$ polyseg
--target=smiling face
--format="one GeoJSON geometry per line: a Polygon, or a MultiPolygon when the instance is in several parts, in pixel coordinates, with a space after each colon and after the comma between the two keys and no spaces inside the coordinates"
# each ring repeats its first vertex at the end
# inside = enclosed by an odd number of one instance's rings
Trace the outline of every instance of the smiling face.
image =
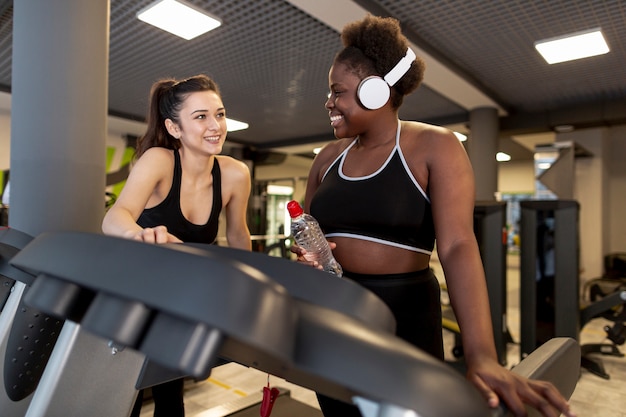
{"type": "Polygon", "coordinates": [[[180,123],[177,124],[169,119],[166,120],[166,126],[170,134],[181,141],[181,145],[187,148],[195,149],[208,154],[215,155],[220,153],[227,134],[226,116],[226,112],[220,96],[214,91],[203,91],[199,92],[190,93],[185,100],[178,116],[180,123]]]}
{"type": "Polygon", "coordinates": [[[336,61],[329,71],[329,96],[325,104],[325,106],[329,113],[330,121],[332,127],[337,138],[343,138],[354,137],[360,134],[365,127],[365,124],[370,115],[370,111],[364,109],[360,104],[357,97],[357,90],[361,79],[350,67],[343,63],[336,61]]]}

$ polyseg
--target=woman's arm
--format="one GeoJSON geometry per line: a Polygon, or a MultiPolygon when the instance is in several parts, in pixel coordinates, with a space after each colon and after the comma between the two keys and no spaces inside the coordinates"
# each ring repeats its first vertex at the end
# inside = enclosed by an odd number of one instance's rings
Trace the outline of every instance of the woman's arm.
{"type": "Polygon", "coordinates": [[[228,190],[229,197],[225,207],[226,211],[226,236],[229,247],[247,250],[251,250],[251,241],[249,229],[247,223],[247,210],[251,188],[251,181],[249,169],[243,162],[231,158],[220,157],[220,164],[223,165],[224,177],[224,184],[228,190]]]}
{"type": "MultiPolygon", "coordinates": [[[[322,180],[323,174],[341,151],[342,147],[341,143],[346,141],[339,140],[331,142],[324,146],[322,150],[317,154],[309,171],[306,188],[304,210],[306,213],[310,213],[311,200],[322,180]]],[[[305,258],[306,250],[300,247],[294,242],[289,250],[296,255],[297,261],[303,264],[311,266],[321,270],[324,268],[315,261],[310,261],[305,258]]],[[[331,250],[336,248],[336,243],[329,242],[331,250]]]]}
{"type": "Polygon", "coordinates": [[[465,330],[462,335],[465,357],[471,361],[474,356],[496,358],[485,276],[479,251],[473,228],[473,212],[475,200],[475,188],[472,167],[460,142],[452,135],[439,134],[432,142],[436,146],[429,161],[429,182],[428,187],[432,205],[438,256],[441,262],[456,316],[460,326],[465,330]]]}
{"type": "Polygon", "coordinates": [[[309,171],[305,194],[305,200],[303,208],[306,213],[310,213],[310,208],[311,200],[322,180],[323,175],[330,165],[341,152],[350,142],[345,140],[336,140],[325,145],[322,149],[316,156],[309,171]]]}
{"type": "Polygon", "coordinates": [[[472,167],[462,146],[452,134],[438,133],[430,145],[432,151],[429,161],[429,193],[431,200],[437,240],[437,252],[442,265],[452,306],[460,327],[465,359],[468,367],[467,377],[482,393],[492,407],[497,406],[501,398],[514,415],[525,415],[524,403],[532,406],[546,416],[558,416],[562,413],[568,416],[573,416],[566,401],[552,384],[540,381],[532,381],[516,375],[498,364],[493,334],[486,281],[478,247],[473,228],[473,212],[475,200],[475,187],[472,167]]]}
{"type": "Polygon", "coordinates": [[[158,187],[168,173],[171,177],[171,170],[163,168],[173,166],[173,156],[170,151],[162,148],[152,148],[142,155],[133,167],[122,191],[114,204],[105,214],[102,224],[102,230],[104,234],[155,243],[180,242],[180,240],[167,232],[164,226],[143,229],[137,224],[137,220],[151,198],[158,199],[163,192],[158,187]]]}

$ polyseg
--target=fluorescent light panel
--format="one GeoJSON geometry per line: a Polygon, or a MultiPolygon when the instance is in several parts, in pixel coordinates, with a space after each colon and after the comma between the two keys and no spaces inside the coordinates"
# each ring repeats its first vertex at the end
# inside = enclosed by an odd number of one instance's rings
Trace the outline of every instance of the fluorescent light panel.
{"type": "Polygon", "coordinates": [[[137,13],[138,19],[183,38],[189,40],[216,28],[221,25],[221,21],[209,15],[205,12],[191,5],[175,0],[158,0],[137,13]]]}
{"type": "Polygon", "coordinates": [[[230,132],[236,131],[243,130],[247,129],[249,127],[248,123],[243,122],[233,119],[228,118],[226,119],[227,125],[227,131],[230,132]]]}
{"type": "Polygon", "coordinates": [[[502,152],[497,152],[496,157],[496,161],[501,162],[506,162],[511,160],[511,156],[509,154],[502,152]]]}
{"type": "Polygon", "coordinates": [[[602,34],[601,29],[597,28],[592,30],[580,32],[565,36],[543,40],[535,43],[535,47],[537,50],[549,64],[553,64],[573,60],[604,54],[610,51],[602,34]]]}
{"type": "Polygon", "coordinates": [[[293,195],[293,191],[294,191],[293,187],[289,186],[284,186],[280,185],[268,184],[266,190],[268,195],[278,195],[289,196],[293,195]]]}

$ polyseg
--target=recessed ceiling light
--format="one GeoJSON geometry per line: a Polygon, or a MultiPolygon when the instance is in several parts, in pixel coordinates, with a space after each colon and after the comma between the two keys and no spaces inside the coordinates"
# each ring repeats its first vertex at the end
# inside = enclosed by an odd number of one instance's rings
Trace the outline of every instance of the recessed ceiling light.
{"type": "Polygon", "coordinates": [[[559,133],[566,133],[574,131],[574,126],[569,124],[565,124],[563,125],[558,125],[554,127],[554,130],[559,133]]]}
{"type": "Polygon", "coordinates": [[[249,127],[248,123],[243,122],[233,119],[228,118],[226,119],[227,125],[227,131],[230,132],[247,129],[249,127]]]}
{"type": "Polygon", "coordinates": [[[499,162],[504,162],[509,161],[511,160],[511,156],[509,154],[502,152],[497,152],[496,156],[496,160],[499,162]]]}
{"type": "Polygon", "coordinates": [[[211,16],[201,9],[178,0],[158,0],[137,13],[138,19],[183,38],[189,40],[216,28],[221,25],[221,21],[211,16]]]}
{"type": "Polygon", "coordinates": [[[601,29],[597,28],[589,31],[578,32],[568,35],[535,42],[535,47],[537,50],[549,64],[557,63],[589,57],[604,54],[610,51],[602,34],[601,29]]]}

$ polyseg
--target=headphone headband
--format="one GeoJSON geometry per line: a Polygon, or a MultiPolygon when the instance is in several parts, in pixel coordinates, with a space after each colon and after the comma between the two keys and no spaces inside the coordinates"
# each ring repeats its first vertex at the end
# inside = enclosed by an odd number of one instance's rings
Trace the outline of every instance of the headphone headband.
{"type": "Polygon", "coordinates": [[[384,77],[385,80],[389,86],[392,86],[409,70],[412,63],[416,58],[414,51],[409,47],[405,55],[384,77]]]}

